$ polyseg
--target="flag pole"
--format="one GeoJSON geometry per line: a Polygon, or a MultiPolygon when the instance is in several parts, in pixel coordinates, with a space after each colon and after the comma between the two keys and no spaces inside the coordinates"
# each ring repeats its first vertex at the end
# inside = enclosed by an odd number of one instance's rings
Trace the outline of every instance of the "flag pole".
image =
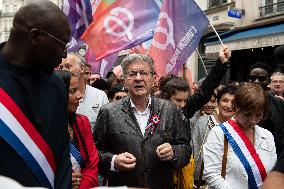
{"type": "Polygon", "coordinates": [[[211,22],[209,22],[210,25],[214,31],[217,36],[223,47],[225,46],[220,37],[218,33],[215,28],[211,22]]]}
{"type": "Polygon", "coordinates": [[[200,54],[198,50],[196,50],[198,54],[201,61],[203,67],[207,77],[208,74],[207,69],[206,70],[205,64],[201,55],[200,54]]]}

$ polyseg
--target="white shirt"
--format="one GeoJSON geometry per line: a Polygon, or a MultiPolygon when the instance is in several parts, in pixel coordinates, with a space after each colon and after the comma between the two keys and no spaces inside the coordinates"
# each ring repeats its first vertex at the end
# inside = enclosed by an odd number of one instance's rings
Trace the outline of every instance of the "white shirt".
{"type": "Polygon", "coordinates": [[[130,99],[131,107],[135,117],[136,117],[136,119],[140,127],[140,129],[144,137],[145,131],[145,129],[147,125],[150,115],[150,109],[151,101],[151,97],[149,97],[149,101],[147,106],[145,110],[142,112],[138,111],[138,110],[131,99],[130,97],[130,99]]]}
{"type": "MultiPolygon", "coordinates": [[[[228,144],[227,162],[225,180],[221,176],[222,162],[224,150],[224,135],[223,131],[220,126],[215,126],[211,131],[203,148],[204,172],[204,177],[206,182],[210,188],[219,189],[248,189],[248,176],[241,162],[233,150],[230,144],[228,144]]],[[[269,131],[260,127],[256,125],[255,128],[255,142],[254,146],[264,166],[267,173],[271,171],[275,164],[277,159],[276,150],[273,136],[269,131]]]]}
{"type": "Polygon", "coordinates": [[[25,187],[20,184],[16,181],[11,178],[10,178],[3,176],[0,175],[0,184],[1,188],[8,189],[45,189],[47,188],[39,187],[25,187]]]}
{"type": "MultiPolygon", "coordinates": [[[[149,95],[149,100],[148,104],[146,108],[143,112],[138,111],[138,110],[131,99],[130,97],[130,99],[131,107],[135,117],[139,125],[141,131],[144,137],[145,131],[145,129],[147,125],[148,121],[150,117],[150,108],[151,102],[151,98],[149,95]]],[[[117,155],[115,155],[112,157],[111,166],[111,171],[115,171],[114,166],[114,161],[117,155]]]]}
{"type": "Polygon", "coordinates": [[[109,103],[107,96],[105,92],[95,88],[88,85],[86,85],[85,95],[84,96],[79,103],[76,113],[81,114],[87,116],[90,122],[91,126],[91,129],[93,132],[95,124],[100,108],[104,105],[109,103]]]}

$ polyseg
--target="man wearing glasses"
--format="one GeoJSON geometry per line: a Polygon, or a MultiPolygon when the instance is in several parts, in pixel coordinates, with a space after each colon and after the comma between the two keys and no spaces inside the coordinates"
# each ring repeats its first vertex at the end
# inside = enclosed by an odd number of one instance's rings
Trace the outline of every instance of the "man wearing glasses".
{"type": "Polygon", "coordinates": [[[62,58],[66,57],[66,46],[71,33],[67,17],[64,14],[57,6],[49,1],[43,0],[38,0],[19,9],[14,18],[13,23],[8,41],[0,45],[0,155],[0,174],[15,180],[24,186],[67,189],[71,188],[71,167],[69,149],[69,141],[67,133],[67,98],[62,79],[53,74],[54,68],[58,66],[62,58]]]}
{"type": "Polygon", "coordinates": [[[272,93],[280,98],[282,97],[283,100],[284,86],[284,74],[280,72],[274,72],[271,77],[270,80],[271,80],[270,85],[270,89],[272,93]]]}
{"type": "Polygon", "coordinates": [[[122,64],[124,80],[129,96],[123,98],[117,101],[102,107],[97,119],[97,126],[94,132],[94,136],[97,148],[100,152],[100,158],[99,169],[100,173],[108,177],[109,186],[120,186],[124,185],[134,187],[142,187],[160,189],[173,188],[172,177],[172,172],[174,168],[178,168],[186,165],[189,161],[190,148],[189,144],[190,138],[189,139],[187,128],[181,114],[171,102],[160,99],[150,96],[151,89],[154,79],[154,68],[152,58],[144,55],[136,54],[132,54],[123,59],[122,64]]]}
{"type": "Polygon", "coordinates": [[[268,90],[267,85],[268,87],[270,77],[273,72],[273,70],[267,63],[263,62],[257,62],[251,66],[250,73],[249,71],[248,81],[251,82],[260,84],[266,91],[267,89],[267,95],[268,107],[266,113],[266,115],[264,115],[264,119],[260,121],[259,125],[264,128],[268,130],[273,134],[275,142],[277,155],[279,156],[284,146],[284,104],[281,100],[277,98],[270,92],[268,90]]]}

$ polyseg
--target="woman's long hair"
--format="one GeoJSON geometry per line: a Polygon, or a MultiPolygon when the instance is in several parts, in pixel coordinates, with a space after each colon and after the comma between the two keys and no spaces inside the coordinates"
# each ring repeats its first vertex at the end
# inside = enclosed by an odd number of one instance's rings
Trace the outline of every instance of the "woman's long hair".
{"type": "MultiPolygon", "coordinates": [[[[85,142],[84,143],[84,139],[77,123],[76,117],[77,117],[75,112],[68,112],[68,122],[72,127],[74,124],[74,127],[77,131],[78,135],[78,139],[77,140],[80,140],[81,145],[82,144],[84,152],[86,156],[86,161],[87,159],[88,161],[89,157],[85,142]]],[[[67,93],[67,99],[69,99],[69,89],[72,76],[73,77],[75,77],[72,73],[66,70],[57,70],[55,73],[60,76],[63,80],[64,81],[67,93]]],[[[76,144],[77,143],[76,138],[75,139],[74,138],[76,144]]]]}

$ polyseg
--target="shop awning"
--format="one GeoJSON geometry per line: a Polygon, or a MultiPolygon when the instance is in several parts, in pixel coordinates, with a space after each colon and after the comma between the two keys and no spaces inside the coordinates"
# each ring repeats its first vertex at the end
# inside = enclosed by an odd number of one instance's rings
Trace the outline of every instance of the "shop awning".
{"type": "MultiPolygon", "coordinates": [[[[278,25],[273,25],[260,27],[256,28],[252,28],[244,30],[239,30],[229,31],[222,34],[220,36],[223,42],[224,43],[228,45],[231,50],[237,50],[257,48],[280,45],[284,44],[284,24],[276,24],[278,25]]],[[[206,44],[206,53],[216,53],[218,52],[220,47],[220,43],[216,35],[215,37],[210,37],[206,39],[207,43],[206,44]]]]}

